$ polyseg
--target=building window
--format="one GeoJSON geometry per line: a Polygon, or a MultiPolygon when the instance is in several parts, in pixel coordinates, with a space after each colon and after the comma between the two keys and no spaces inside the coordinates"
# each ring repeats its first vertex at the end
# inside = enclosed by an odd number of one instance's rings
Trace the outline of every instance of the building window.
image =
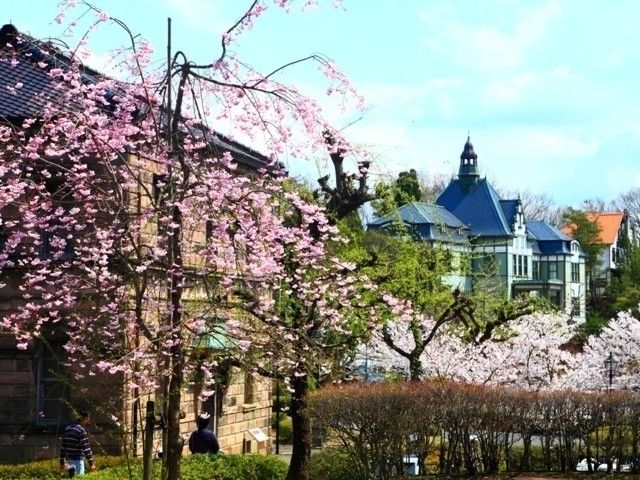
{"type": "Polygon", "coordinates": [[[557,263],[558,262],[549,262],[548,265],[548,278],[551,280],[556,279],[558,278],[557,263]]]}
{"type": "Polygon", "coordinates": [[[561,307],[561,296],[559,291],[553,291],[549,293],[549,299],[551,303],[559,307],[561,307]]]}
{"type": "Polygon", "coordinates": [[[572,263],[571,266],[571,276],[572,282],[576,283],[580,281],[580,264],[576,263],[572,263]]]}
{"type": "Polygon", "coordinates": [[[513,263],[512,271],[514,276],[517,275],[517,255],[513,254],[512,257],[512,265],[513,263]]]}
{"type": "Polygon", "coordinates": [[[62,361],[66,356],[63,347],[64,342],[52,340],[46,344],[40,344],[39,349],[37,375],[37,423],[41,425],[63,425],[71,421],[70,404],[70,386],[62,365],[62,361]]]}
{"type": "Polygon", "coordinates": [[[539,280],[540,278],[540,262],[534,260],[532,263],[532,276],[534,280],[539,280]]]}
{"type": "Polygon", "coordinates": [[[243,439],[243,446],[242,453],[244,454],[251,453],[252,449],[252,444],[251,440],[249,440],[245,439],[244,441],[243,439]]]}
{"type": "Polygon", "coordinates": [[[244,379],[244,404],[251,404],[255,402],[255,382],[253,377],[250,373],[246,372],[244,379]]]}
{"type": "Polygon", "coordinates": [[[580,298],[578,297],[572,297],[571,302],[571,311],[570,315],[573,316],[579,316],[580,314],[580,298]]]}
{"type": "Polygon", "coordinates": [[[72,260],[74,256],[74,243],[72,234],[70,229],[61,225],[54,224],[51,228],[40,233],[40,242],[38,250],[38,254],[41,259],[72,260]]]}
{"type": "Polygon", "coordinates": [[[523,256],[523,264],[524,276],[527,277],[529,276],[528,262],[528,258],[527,256],[523,256]]]}
{"type": "Polygon", "coordinates": [[[212,240],[213,236],[213,223],[210,219],[205,222],[205,238],[207,243],[208,243],[212,240]]]}
{"type": "Polygon", "coordinates": [[[156,174],[154,173],[152,177],[152,193],[153,199],[156,204],[159,202],[164,187],[165,187],[167,180],[167,175],[163,174],[156,174]]]}

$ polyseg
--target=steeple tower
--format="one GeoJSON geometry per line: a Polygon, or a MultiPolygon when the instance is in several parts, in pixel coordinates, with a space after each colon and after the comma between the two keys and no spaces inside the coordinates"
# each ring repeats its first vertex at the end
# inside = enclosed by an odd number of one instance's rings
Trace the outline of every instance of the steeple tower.
{"type": "Polygon", "coordinates": [[[470,140],[470,136],[468,136],[467,141],[464,146],[463,152],[460,156],[460,164],[458,176],[460,188],[463,193],[467,193],[477,184],[480,174],[479,176],[477,161],[477,155],[470,140]]]}

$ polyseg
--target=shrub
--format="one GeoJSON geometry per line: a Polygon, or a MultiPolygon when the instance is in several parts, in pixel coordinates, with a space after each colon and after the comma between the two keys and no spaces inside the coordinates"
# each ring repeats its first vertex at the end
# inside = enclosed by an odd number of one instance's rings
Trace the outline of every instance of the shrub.
{"type": "Polygon", "coordinates": [[[25,480],[59,480],[60,476],[57,460],[45,460],[41,461],[30,462],[25,464],[7,465],[0,465],[0,479],[25,480]]]}
{"type": "Polygon", "coordinates": [[[290,416],[286,416],[280,420],[280,442],[291,442],[292,438],[292,420],[290,416]]]}
{"type": "Polygon", "coordinates": [[[596,312],[591,312],[593,313],[588,314],[586,320],[580,327],[580,331],[585,338],[591,335],[599,335],[604,328],[609,323],[610,317],[606,316],[603,316],[596,312]]]}
{"type": "Polygon", "coordinates": [[[246,455],[193,455],[184,458],[182,462],[182,480],[281,480],[285,478],[287,470],[287,464],[275,457],[252,454],[246,455]]]}
{"type": "Polygon", "coordinates": [[[310,480],[350,480],[358,478],[358,472],[354,469],[353,462],[350,458],[348,452],[344,449],[337,447],[330,447],[311,456],[310,475],[310,480]]]}
{"type": "MultiPolygon", "coordinates": [[[[258,455],[193,455],[182,458],[182,480],[282,480],[286,477],[287,464],[275,457],[258,455]]],[[[142,478],[142,468],[141,459],[131,459],[128,467],[126,457],[99,457],[95,460],[99,470],[84,478],[88,480],[128,480],[142,478]]],[[[60,480],[61,476],[58,467],[58,460],[47,460],[15,465],[0,465],[0,479],[23,480],[60,480]]],[[[153,479],[160,479],[160,462],[155,461],[153,479]]]]}
{"type": "Polygon", "coordinates": [[[416,404],[410,384],[394,382],[393,383],[353,384],[346,387],[327,387],[315,393],[310,401],[310,408],[314,418],[314,425],[329,432],[348,453],[354,469],[358,472],[356,478],[371,478],[375,476],[387,480],[397,471],[402,469],[402,456],[408,436],[415,432],[416,412],[411,408],[416,404]]]}
{"type": "MultiPolygon", "coordinates": [[[[292,438],[292,418],[284,413],[280,413],[280,420],[279,424],[280,432],[280,443],[287,443],[291,442],[292,438]]],[[[273,413],[271,417],[271,426],[275,433],[277,418],[277,414],[273,413]]]]}
{"type": "MultiPolygon", "coordinates": [[[[22,464],[8,465],[0,465],[0,479],[23,480],[60,480],[59,464],[57,459],[50,459],[48,460],[41,460],[22,464]]],[[[97,456],[96,461],[97,466],[106,473],[118,468],[124,468],[126,471],[126,457],[114,456],[97,456]]],[[[112,480],[128,479],[130,477],[116,477],[106,476],[101,478],[112,480]]],[[[98,475],[104,473],[100,471],[95,473],[94,479],[99,480],[98,475]]]]}

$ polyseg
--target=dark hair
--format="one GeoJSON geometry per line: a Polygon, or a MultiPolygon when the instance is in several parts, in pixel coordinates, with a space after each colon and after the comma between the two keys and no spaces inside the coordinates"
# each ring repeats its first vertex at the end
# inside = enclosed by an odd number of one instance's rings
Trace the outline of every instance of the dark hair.
{"type": "Polygon", "coordinates": [[[90,417],[90,411],[88,410],[78,410],[77,412],[77,416],[78,420],[82,420],[87,419],[90,417]]]}
{"type": "Polygon", "coordinates": [[[200,430],[204,429],[208,426],[209,422],[209,418],[208,414],[207,416],[199,415],[196,421],[198,430],[200,430]]]}

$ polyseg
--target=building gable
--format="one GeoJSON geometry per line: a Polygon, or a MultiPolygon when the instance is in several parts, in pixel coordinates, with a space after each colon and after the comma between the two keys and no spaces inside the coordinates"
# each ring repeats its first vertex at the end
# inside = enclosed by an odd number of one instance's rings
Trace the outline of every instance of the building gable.
{"type": "Polygon", "coordinates": [[[481,179],[478,183],[461,201],[452,213],[465,224],[469,226],[472,235],[479,236],[489,236],[494,237],[511,236],[513,233],[500,203],[500,198],[491,186],[486,179],[481,179]]]}

